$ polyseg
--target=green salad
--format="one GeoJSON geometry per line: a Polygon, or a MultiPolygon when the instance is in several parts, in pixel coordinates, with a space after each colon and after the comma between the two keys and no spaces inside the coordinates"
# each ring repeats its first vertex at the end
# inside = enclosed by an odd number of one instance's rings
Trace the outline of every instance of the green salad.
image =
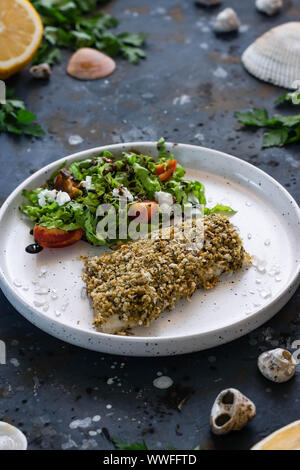
{"type": "Polygon", "coordinates": [[[128,218],[132,206],[143,205],[147,208],[148,216],[146,222],[150,224],[153,208],[157,203],[157,195],[166,196],[171,195],[173,203],[179,204],[183,207],[187,204],[194,206],[204,206],[204,214],[217,213],[231,215],[236,212],[228,206],[218,205],[210,209],[206,207],[205,188],[201,182],[185,179],[185,171],[172,154],[166,148],[164,139],[162,137],[157,143],[158,155],[157,161],[149,156],[133,151],[123,153],[121,159],[116,159],[112,153],[106,150],[96,156],[69,164],[65,162],[55,171],[42,187],[32,190],[23,190],[23,196],[28,200],[20,206],[21,212],[25,214],[43,231],[44,237],[48,234],[50,238],[49,244],[41,242],[34,231],[35,238],[42,246],[53,247],[60,247],[68,245],[55,246],[55,240],[50,235],[60,234],[77,231],[83,239],[94,245],[112,245],[120,241],[118,237],[114,240],[101,238],[97,232],[97,225],[99,221],[98,206],[102,204],[111,204],[118,212],[121,195],[127,200],[128,218]]]}

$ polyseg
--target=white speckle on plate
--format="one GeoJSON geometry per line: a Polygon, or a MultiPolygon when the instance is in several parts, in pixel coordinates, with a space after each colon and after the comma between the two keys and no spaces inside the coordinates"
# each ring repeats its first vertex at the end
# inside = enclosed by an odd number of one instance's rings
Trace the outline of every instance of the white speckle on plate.
{"type": "Polygon", "coordinates": [[[13,282],[15,286],[19,288],[20,287],[22,287],[22,284],[20,280],[17,279],[16,278],[13,282]]]}

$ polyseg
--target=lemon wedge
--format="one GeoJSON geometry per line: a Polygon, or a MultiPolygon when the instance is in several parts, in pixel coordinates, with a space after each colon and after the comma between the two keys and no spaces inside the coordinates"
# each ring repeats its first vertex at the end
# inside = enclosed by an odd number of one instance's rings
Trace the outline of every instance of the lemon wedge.
{"type": "Polygon", "coordinates": [[[23,69],[33,58],[42,40],[43,28],[41,20],[37,12],[28,0],[0,0],[0,79],[5,79],[23,69]]]}
{"type": "Polygon", "coordinates": [[[251,450],[300,450],[300,419],[284,427],[279,429],[268,436],[254,446],[253,446],[251,450]]]}

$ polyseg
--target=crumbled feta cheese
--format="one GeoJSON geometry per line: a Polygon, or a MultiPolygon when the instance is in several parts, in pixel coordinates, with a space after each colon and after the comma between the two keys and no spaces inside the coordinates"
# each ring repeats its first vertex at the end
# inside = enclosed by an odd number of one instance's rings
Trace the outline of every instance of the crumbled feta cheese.
{"type": "Polygon", "coordinates": [[[43,207],[49,203],[55,201],[60,206],[61,206],[70,201],[71,199],[68,193],[60,191],[58,193],[55,189],[53,190],[43,189],[38,195],[38,202],[41,208],[42,207],[43,207]]]}
{"type": "Polygon", "coordinates": [[[199,200],[198,199],[192,191],[190,194],[189,192],[188,198],[189,202],[191,202],[193,204],[199,204],[199,200]]]}
{"type": "Polygon", "coordinates": [[[172,194],[161,191],[157,191],[159,192],[155,192],[155,200],[159,203],[159,207],[162,213],[169,212],[173,205],[173,198],[172,194]]]}
{"type": "Polygon", "coordinates": [[[64,205],[65,204],[71,200],[71,199],[68,193],[66,192],[60,191],[57,193],[56,200],[57,204],[60,206],[64,205]]]}
{"type": "Polygon", "coordinates": [[[128,201],[132,202],[134,199],[134,197],[126,187],[120,187],[118,188],[114,188],[112,192],[113,196],[117,197],[121,197],[125,199],[125,197],[128,201]]]}
{"type": "Polygon", "coordinates": [[[38,201],[40,206],[43,207],[50,201],[55,201],[57,192],[56,190],[52,190],[44,189],[38,195],[38,201]]]}
{"type": "Polygon", "coordinates": [[[170,206],[173,204],[173,198],[172,194],[161,191],[157,191],[159,192],[155,192],[155,200],[161,204],[166,204],[170,206]]]}
{"type": "Polygon", "coordinates": [[[81,183],[83,187],[85,187],[86,190],[90,190],[93,189],[92,182],[92,177],[90,176],[86,176],[86,179],[81,183]]]}

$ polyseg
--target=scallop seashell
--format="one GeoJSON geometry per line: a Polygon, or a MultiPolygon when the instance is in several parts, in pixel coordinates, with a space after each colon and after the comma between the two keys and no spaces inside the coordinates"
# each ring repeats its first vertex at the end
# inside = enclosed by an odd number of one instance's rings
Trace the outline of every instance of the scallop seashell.
{"type": "Polygon", "coordinates": [[[17,428],[5,422],[0,421],[0,450],[27,450],[27,440],[24,434],[17,428]]]}
{"type": "Polygon", "coordinates": [[[240,430],[251,420],[256,416],[256,408],[253,402],[244,395],[239,390],[232,388],[221,391],[215,401],[212,408],[210,418],[210,424],[212,432],[217,435],[223,435],[235,430],[235,431],[240,430]]]}
{"type": "Polygon", "coordinates": [[[245,50],[241,59],[243,64],[249,73],[262,80],[284,88],[295,89],[299,83],[295,83],[300,80],[300,22],[289,22],[273,28],[261,36],[245,50]]]}
{"type": "Polygon", "coordinates": [[[236,13],[232,8],[226,8],[218,14],[215,21],[213,25],[213,28],[216,33],[227,33],[235,31],[237,31],[240,25],[240,22],[236,13]]]}
{"type": "Polygon", "coordinates": [[[105,77],[109,75],[115,70],[116,66],[115,62],[108,56],[102,53],[95,49],[89,48],[81,48],[74,53],[71,58],[68,65],[67,70],[68,74],[78,79],[83,80],[93,80],[105,77]]]}
{"type": "Polygon", "coordinates": [[[282,0],[256,0],[255,5],[258,10],[270,16],[271,16],[277,13],[282,7],[282,0]]]}

